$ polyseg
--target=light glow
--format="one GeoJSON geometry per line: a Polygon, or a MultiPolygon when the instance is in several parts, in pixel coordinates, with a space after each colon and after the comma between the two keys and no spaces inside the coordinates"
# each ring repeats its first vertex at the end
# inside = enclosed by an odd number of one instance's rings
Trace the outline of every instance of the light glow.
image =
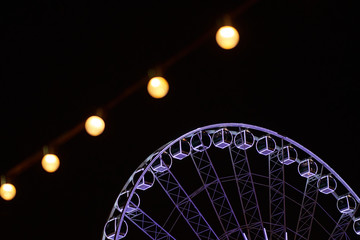
{"type": "Polygon", "coordinates": [[[5,183],[1,185],[0,190],[0,194],[3,199],[9,201],[13,199],[15,197],[16,193],[16,189],[14,185],[9,183],[5,183]]]}
{"type": "Polygon", "coordinates": [[[216,36],[216,40],[219,46],[224,49],[228,50],[233,48],[238,44],[240,37],[238,32],[234,27],[230,26],[223,26],[217,31],[216,36]]]}
{"type": "Polygon", "coordinates": [[[92,136],[97,136],[103,133],[103,132],[105,128],[105,123],[103,119],[101,117],[97,116],[92,116],[88,118],[85,123],[85,129],[88,134],[92,136]]]}
{"type": "Polygon", "coordinates": [[[41,163],[44,170],[50,173],[54,172],[59,168],[60,162],[59,158],[56,155],[52,154],[47,154],[42,158],[42,162],[41,163]]]}
{"type": "Polygon", "coordinates": [[[169,90],[169,85],[165,78],[161,77],[153,77],[148,83],[147,87],[148,93],[154,98],[158,98],[156,99],[162,98],[166,96],[169,90]]]}

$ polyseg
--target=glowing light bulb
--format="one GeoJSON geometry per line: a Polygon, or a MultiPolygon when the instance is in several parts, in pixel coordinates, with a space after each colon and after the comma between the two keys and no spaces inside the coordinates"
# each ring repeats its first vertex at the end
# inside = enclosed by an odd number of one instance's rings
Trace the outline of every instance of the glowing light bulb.
{"type": "Polygon", "coordinates": [[[1,185],[0,190],[0,195],[3,199],[8,201],[12,200],[15,196],[16,194],[16,190],[15,186],[9,183],[5,183],[1,185]]]}
{"type": "Polygon", "coordinates": [[[240,37],[238,32],[234,27],[228,26],[223,26],[217,31],[216,36],[216,41],[221,48],[226,49],[228,50],[233,48],[238,44],[240,37]]]}
{"type": "Polygon", "coordinates": [[[162,98],[167,95],[167,94],[169,90],[169,85],[167,81],[162,77],[153,77],[148,83],[147,87],[148,93],[154,98],[158,98],[156,99],[162,98]]]}
{"type": "Polygon", "coordinates": [[[105,123],[103,119],[101,117],[97,116],[92,116],[88,118],[85,123],[85,128],[87,133],[92,136],[97,136],[101,134],[102,134],[105,128],[105,123]]]}
{"type": "Polygon", "coordinates": [[[41,163],[44,170],[50,173],[55,172],[59,167],[60,163],[59,159],[56,155],[52,154],[47,154],[42,158],[42,162],[41,163]]]}

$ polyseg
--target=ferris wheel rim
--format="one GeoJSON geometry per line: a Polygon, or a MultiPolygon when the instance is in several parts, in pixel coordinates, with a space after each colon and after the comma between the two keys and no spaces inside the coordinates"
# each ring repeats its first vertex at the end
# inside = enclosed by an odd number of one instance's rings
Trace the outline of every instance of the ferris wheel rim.
{"type": "MultiPolygon", "coordinates": [[[[264,132],[282,139],[297,147],[312,157],[329,171],[336,179],[340,181],[343,185],[356,200],[360,204],[360,198],[355,192],[338,173],[323,160],[318,156],[314,153],[299,143],[292,139],[286,136],[280,134],[272,130],[254,125],[242,123],[217,123],[219,124],[214,124],[203,126],[205,127],[200,127],[188,132],[173,140],[162,146],[164,148],[158,153],[158,155],[162,153],[168,149],[172,144],[192,134],[200,131],[214,128],[231,127],[239,127],[245,129],[253,129],[259,131],[264,132]]],[[[149,162],[147,168],[143,171],[148,170],[152,162],[149,162]]],[[[146,162],[147,160],[143,161],[146,162]]]]}

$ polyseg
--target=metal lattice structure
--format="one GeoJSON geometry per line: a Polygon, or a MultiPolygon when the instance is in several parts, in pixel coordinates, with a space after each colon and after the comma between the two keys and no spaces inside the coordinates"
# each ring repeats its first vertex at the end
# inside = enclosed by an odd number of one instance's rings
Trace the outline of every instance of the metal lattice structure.
{"type": "Polygon", "coordinates": [[[189,239],[212,240],[269,240],[342,239],[360,239],[358,211],[360,199],[347,183],[324,161],[300,144],[271,130],[256,126],[238,123],[226,123],[202,127],[189,132],[169,142],[153,153],[135,170],[120,192],[104,228],[103,240],[134,239],[153,239],[160,240],[189,239]]]}
{"type": "Polygon", "coordinates": [[[299,216],[296,231],[300,234],[296,236],[295,235],[295,240],[298,239],[308,239],[310,233],[314,215],[316,207],[316,203],[319,191],[318,192],[317,185],[317,181],[321,174],[318,175],[314,176],[313,176],[307,179],[307,183],[306,184],[300,212],[299,216]]]}

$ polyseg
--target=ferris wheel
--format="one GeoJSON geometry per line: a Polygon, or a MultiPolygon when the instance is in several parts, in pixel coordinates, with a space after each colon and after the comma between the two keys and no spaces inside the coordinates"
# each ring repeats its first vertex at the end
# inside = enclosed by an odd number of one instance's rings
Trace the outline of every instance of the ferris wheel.
{"type": "Polygon", "coordinates": [[[326,162],[298,143],[273,131],[257,126],[239,123],[223,123],[197,128],[169,142],[148,156],[132,174],[118,195],[104,228],[102,240],[135,239],[156,239],[245,240],[292,239],[296,240],[309,239],[360,239],[360,198],[351,188],[326,162]]]}

